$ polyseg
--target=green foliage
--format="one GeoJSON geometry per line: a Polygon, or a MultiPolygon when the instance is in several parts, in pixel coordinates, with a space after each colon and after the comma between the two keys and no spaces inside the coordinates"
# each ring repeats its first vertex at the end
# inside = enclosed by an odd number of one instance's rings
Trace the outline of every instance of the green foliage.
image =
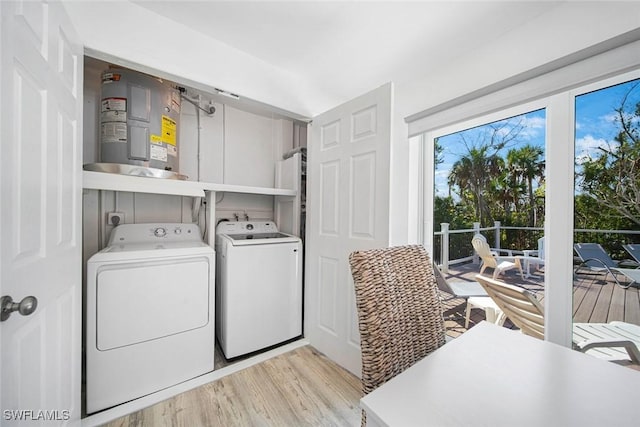
{"type": "MultiPolygon", "coordinates": [[[[579,215],[599,217],[596,221],[601,220],[604,215],[612,224],[623,218],[629,221],[636,227],[640,226],[640,102],[633,106],[625,105],[626,96],[620,107],[616,109],[616,120],[620,129],[613,142],[605,147],[600,147],[598,153],[583,161],[582,166],[582,172],[577,176],[579,188],[597,203],[592,204],[583,203],[583,207],[589,210],[582,212],[576,211],[576,223],[579,219],[579,215]]],[[[635,84],[629,93],[639,85],[635,84]]]]}
{"type": "Polygon", "coordinates": [[[459,189],[458,193],[462,201],[469,201],[475,209],[475,216],[481,224],[493,223],[492,211],[485,196],[490,195],[487,191],[490,187],[493,176],[498,175],[503,167],[504,161],[496,153],[488,154],[489,146],[477,148],[471,148],[468,154],[462,157],[454,163],[448,180],[450,187],[455,185],[459,189]]]}
{"type": "MultiPolygon", "coordinates": [[[[537,189],[544,181],[544,152],[542,148],[532,146],[527,144],[519,148],[513,148],[508,151],[506,160],[500,157],[493,146],[473,147],[454,164],[448,179],[449,185],[458,196],[460,208],[466,212],[473,211],[474,215],[470,222],[478,221],[484,227],[493,225],[494,220],[498,220],[506,225],[521,226],[537,226],[544,222],[544,193],[540,193],[537,189]]],[[[441,206],[436,206],[436,214],[444,217],[445,211],[438,213],[441,206]]],[[[452,215],[447,222],[458,221],[452,215]]],[[[450,206],[449,213],[453,213],[450,206]]]]}
{"type": "MultiPolygon", "coordinates": [[[[472,228],[475,220],[475,214],[474,210],[469,203],[455,203],[452,197],[438,197],[436,196],[434,200],[434,230],[441,230],[441,223],[449,223],[451,230],[472,228]]],[[[450,241],[449,243],[450,259],[455,259],[467,257],[472,253],[469,236],[464,234],[453,234],[449,236],[450,241]]],[[[437,240],[434,243],[434,254],[441,254],[441,241],[437,240]]]]}
{"type": "MultiPolygon", "coordinates": [[[[574,229],[615,230],[632,230],[637,228],[634,222],[617,214],[616,210],[612,207],[603,205],[587,194],[579,194],[575,196],[574,229]]],[[[624,259],[630,257],[621,246],[627,243],[640,243],[640,236],[636,235],[615,233],[611,234],[607,233],[594,233],[576,232],[574,239],[577,242],[591,242],[601,244],[610,255],[615,259],[624,259]]]]}
{"type": "Polygon", "coordinates": [[[438,230],[441,223],[449,223],[451,229],[456,229],[471,228],[475,219],[475,213],[468,203],[455,203],[452,197],[436,197],[434,201],[435,205],[434,210],[434,223],[437,224],[437,228],[438,230]]]}
{"type": "MultiPolygon", "coordinates": [[[[467,149],[454,164],[448,178],[449,192],[456,197],[435,197],[434,214],[434,230],[440,230],[440,223],[450,223],[450,230],[471,228],[474,222],[480,222],[482,228],[493,226],[494,221],[500,221],[503,226],[524,227],[542,227],[544,223],[545,180],[544,176],[545,168],[544,149],[526,144],[520,134],[524,128],[522,124],[506,121],[484,125],[484,133],[475,141],[466,141],[463,132],[459,137],[467,149]],[[499,154],[503,149],[507,150],[505,157],[499,154]]],[[[583,159],[576,177],[576,187],[579,191],[575,198],[575,229],[632,230],[640,227],[640,103],[633,104],[627,101],[632,91],[640,88],[640,82],[631,87],[615,111],[619,131],[611,143],[589,158],[583,159]]],[[[612,254],[623,257],[622,243],[640,241],[640,236],[597,233],[587,236],[582,233],[575,240],[601,243],[612,254]]],[[[516,249],[537,247],[537,240],[544,233],[521,230],[504,230],[501,237],[502,247],[516,249]]],[[[450,259],[461,258],[469,255],[469,235],[451,234],[450,239],[450,259]]],[[[436,164],[442,163],[442,147],[436,143],[436,164]]]]}

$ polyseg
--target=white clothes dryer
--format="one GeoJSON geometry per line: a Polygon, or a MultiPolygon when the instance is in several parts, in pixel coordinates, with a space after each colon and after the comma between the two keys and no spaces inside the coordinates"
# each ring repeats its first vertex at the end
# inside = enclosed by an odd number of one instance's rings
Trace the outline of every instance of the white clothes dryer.
{"type": "Polygon", "coordinates": [[[217,339],[226,358],[233,358],[278,344],[302,335],[302,240],[295,236],[278,232],[276,225],[270,221],[223,221],[216,227],[217,264],[216,297],[216,323],[217,339]]]}
{"type": "Polygon", "coordinates": [[[141,397],[214,370],[214,300],[215,254],[212,248],[203,242],[197,224],[123,224],[114,228],[107,247],[90,258],[87,267],[85,338],[86,364],[86,411],[90,414],[141,397]]]}

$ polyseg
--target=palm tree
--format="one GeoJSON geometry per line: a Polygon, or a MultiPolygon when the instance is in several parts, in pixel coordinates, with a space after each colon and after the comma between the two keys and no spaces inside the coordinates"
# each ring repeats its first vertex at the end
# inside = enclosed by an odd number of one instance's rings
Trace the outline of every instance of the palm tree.
{"type": "Polygon", "coordinates": [[[527,202],[529,214],[529,226],[535,226],[537,221],[536,214],[536,199],[534,193],[534,179],[540,183],[544,179],[545,161],[543,157],[544,153],[542,148],[528,144],[520,148],[510,150],[507,154],[507,168],[514,174],[514,178],[525,186],[527,194],[527,202]]]}
{"type": "Polygon", "coordinates": [[[501,211],[498,216],[509,222],[514,222],[508,220],[514,217],[518,217],[522,203],[523,195],[525,190],[524,186],[509,169],[508,162],[499,175],[493,177],[491,185],[491,196],[497,206],[501,206],[501,211]]]}
{"type": "Polygon", "coordinates": [[[457,186],[462,200],[470,196],[475,209],[476,217],[481,224],[488,225],[494,222],[484,194],[488,192],[492,177],[499,173],[504,163],[503,159],[495,154],[488,154],[489,146],[484,146],[477,148],[470,148],[468,154],[463,156],[453,164],[451,171],[448,178],[448,183],[450,187],[457,186]]]}

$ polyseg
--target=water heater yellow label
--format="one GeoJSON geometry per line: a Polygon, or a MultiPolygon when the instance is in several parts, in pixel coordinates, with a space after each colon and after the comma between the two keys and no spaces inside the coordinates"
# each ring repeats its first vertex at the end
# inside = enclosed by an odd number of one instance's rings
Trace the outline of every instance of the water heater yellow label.
{"type": "Polygon", "coordinates": [[[177,126],[176,122],[169,117],[162,114],[162,141],[166,143],[171,145],[176,146],[177,134],[177,126]]]}

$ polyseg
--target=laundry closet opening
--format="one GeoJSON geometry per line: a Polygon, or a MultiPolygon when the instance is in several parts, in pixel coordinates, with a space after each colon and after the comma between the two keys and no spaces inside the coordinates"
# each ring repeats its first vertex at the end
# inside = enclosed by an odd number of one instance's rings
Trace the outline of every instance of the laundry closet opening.
{"type": "MultiPolygon", "coordinates": [[[[92,376],[90,370],[128,368],[155,364],[151,354],[180,344],[182,353],[202,351],[202,345],[210,346],[211,365],[203,364],[200,371],[180,372],[180,359],[179,355],[157,371],[173,371],[177,375],[155,384],[145,384],[137,394],[119,394],[117,385],[108,385],[116,391],[84,412],[91,414],[174,385],[178,382],[222,368],[260,352],[302,336],[302,257],[304,252],[307,124],[304,118],[268,106],[222,89],[208,88],[147,74],[103,59],[84,56],[83,162],[84,166],[83,223],[84,357],[86,362],[91,348],[108,361],[86,363],[85,382],[92,376]],[[291,285],[275,289],[269,304],[298,322],[300,326],[254,345],[251,334],[239,338],[242,351],[225,358],[219,345],[205,339],[179,340],[181,335],[214,323],[225,323],[222,313],[246,303],[250,298],[235,300],[233,307],[222,307],[218,302],[221,254],[213,255],[213,249],[217,249],[216,226],[236,224],[245,231],[254,227],[269,233],[282,233],[287,239],[261,239],[248,231],[244,244],[229,245],[237,255],[262,250],[264,255],[246,261],[259,264],[261,259],[271,259],[269,266],[279,265],[280,270],[268,272],[272,275],[282,274],[291,285]],[[125,304],[131,312],[111,313],[102,319],[96,312],[108,310],[108,297],[117,306],[118,298],[104,283],[122,283],[123,278],[127,279],[126,298],[138,298],[125,304]],[[136,309],[143,321],[139,322],[151,335],[131,331],[131,337],[119,336],[112,327],[114,319],[132,316],[136,309]],[[186,320],[181,310],[156,311],[150,304],[188,303],[207,298],[211,300],[186,320]],[[136,359],[132,365],[120,366],[116,357],[109,359],[108,351],[134,346],[127,360],[136,359]],[[99,341],[109,335],[117,345],[100,348],[99,341]],[[140,344],[163,341],[166,347],[143,348],[140,344]]],[[[229,279],[249,281],[245,286],[268,286],[267,274],[229,279]]],[[[247,331],[255,319],[247,318],[239,331],[247,331]]],[[[257,314],[263,308],[256,305],[252,310],[236,311],[257,314]]],[[[85,392],[95,395],[85,384],[85,392]]],[[[92,384],[96,391],[104,386],[92,384]]]]}

